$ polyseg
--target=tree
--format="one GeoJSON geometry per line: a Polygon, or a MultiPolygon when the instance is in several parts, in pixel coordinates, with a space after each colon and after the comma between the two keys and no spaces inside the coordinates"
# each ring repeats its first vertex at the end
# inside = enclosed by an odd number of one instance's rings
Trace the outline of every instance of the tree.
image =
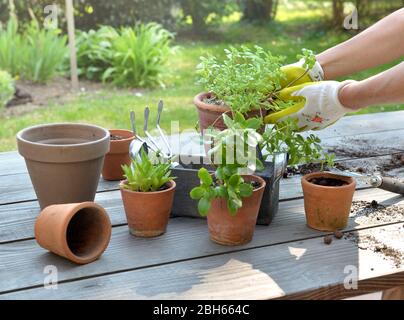
{"type": "Polygon", "coordinates": [[[334,0],[332,1],[333,19],[333,24],[336,26],[342,26],[342,25],[344,21],[344,0],[334,0]]]}
{"type": "Polygon", "coordinates": [[[275,17],[277,9],[278,4],[278,0],[242,0],[243,12],[243,20],[250,21],[266,22],[271,20],[275,17]]]}

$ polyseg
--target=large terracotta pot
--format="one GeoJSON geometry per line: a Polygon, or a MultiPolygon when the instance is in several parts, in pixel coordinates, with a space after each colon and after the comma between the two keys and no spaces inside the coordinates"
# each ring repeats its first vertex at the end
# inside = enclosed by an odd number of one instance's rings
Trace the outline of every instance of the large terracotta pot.
{"type": "Polygon", "coordinates": [[[107,213],[102,207],[92,202],[52,205],[45,208],[38,217],[35,224],[35,238],[40,246],[58,255],[66,258],[78,264],[84,264],[92,262],[99,258],[108,246],[111,235],[111,224],[107,213]]]}
{"type": "MultiPolygon", "coordinates": [[[[202,133],[209,127],[213,125],[213,127],[221,131],[227,128],[225,125],[222,118],[222,114],[225,113],[230,117],[232,117],[231,110],[228,106],[224,105],[220,105],[210,104],[203,101],[210,98],[211,98],[212,93],[203,92],[194,97],[194,103],[198,110],[199,118],[199,125],[201,133],[202,133]]],[[[258,117],[262,114],[265,116],[267,110],[251,110],[245,115],[247,118],[258,117]]]]}
{"type": "Polygon", "coordinates": [[[102,171],[102,175],[105,180],[124,180],[122,165],[130,165],[131,159],[129,153],[129,147],[131,143],[135,138],[134,134],[128,130],[121,130],[115,129],[113,130],[109,130],[111,135],[122,137],[122,139],[118,140],[110,140],[110,151],[106,154],[102,171]]]}
{"type": "Polygon", "coordinates": [[[143,237],[154,237],[165,233],[171,211],[174,198],[174,194],[176,185],[175,181],[170,181],[168,189],[154,192],[136,192],[124,188],[125,181],[122,181],[120,185],[121,194],[128,223],[130,233],[136,236],[143,237]]]}
{"type": "Polygon", "coordinates": [[[84,124],[59,123],[34,126],[20,131],[17,135],[18,152],[25,158],[26,165],[40,205],[42,209],[52,204],[75,203],[94,200],[105,155],[109,149],[109,131],[97,126],[84,124]]]}
{"type": "Polygon", "coordinates": [[[252,181],[256,181],[260,183],[260,187],[254,190],[252,196],[242,199],[243,205],[233,217],[228,210],[226,200],[222,198],[217,198],[212,201],[211,207],[208,213],[207,219],[211,240],[222,245],[244,245],[252,240],[257,220],[259,210],[266,183],[263,179],[257,176],[252,175],[250,176],[242,176],[246,182],[252,181]]]}
{"type": "Polygon", "coordinates": [[[333,231],[345,228],[347,225],[356,184],[354,179],[350,177],[336,176],[332,174],[323,172],[318,172],[305,175],[301,180],[304,196],[304,205],[306,216],[308,226],[314,229],[324,231],[333,231]],[[314,184],[310,182],[313,178],[332,178],[344,181],[347,185],[339,186],[326,186],[314,184]]]}

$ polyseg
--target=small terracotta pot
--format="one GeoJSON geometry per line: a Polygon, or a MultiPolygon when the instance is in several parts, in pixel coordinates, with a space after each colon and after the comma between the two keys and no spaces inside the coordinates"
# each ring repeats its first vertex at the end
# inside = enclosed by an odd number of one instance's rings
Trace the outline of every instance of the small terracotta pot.
{"type": "Polygon", "coordinates": [[[110,140],[110,151],[106,154],[102,171],[102,175],[105,180],[112,180],[110,181],[120,180],[124,179],[122,165],[130,165],[131,159],[129,153],[129,148],[131,141],[135,139],[134,135],[131,131],[127,130],[121,130],[115,129],[113,130],[109,130],[110,134],[123,137],[123,139],[119,140],[110,140]]]}
{"type": "Polygon", "coordinates": [[[35,223],[35,238],[40,246],[58,255],[66,258],[78,264],[86,264],[94,261],[100,257],[107,247],[109,243],[111,235],[111,223],[107,213],[101,206],[92,202],[85,202],[81,203],[51,205],[42,210],[35,223]]]}
{"type": "Polygon", "coordinates": [[[304,196],[304,205],[306,216],[308,226],[314,229],[324,231],[333,231],[345,228],[347,225],[352,203],[353,195],[355,191],[356,182],[353,178],[349,177],[336,176],[332,174],[323,172],[318,172],[304,175],[301,180],[304,196]],[[314,178],[332,178],[344,181],[349,184],[335,187],[333,186],[327,186],[317,185],[310,182],[309,181],[314,178]]]}
{"type": "Polygon", "coordinates": [[[128,223],[130,233],[136,236],[143,237],[154,237],[165,233],[172,207],[176,184],[173,180],[169,182],[169,188],[165,190],[153,192],[137,192],[126,189],[122,186],[127,182],[123,180],[120,185],[121,194],[128,223]]]}
{"type": "Polygon", "coordinates": [[[259,210],[266,183],[263,179],[257,176],[252,175],[250,176],[242,176],[246,182],[253,181],[257,181],[261,184],[259,188],[255,189],[250,197],[242,198],[243,206],[238,210],[236,215],[232,216],[228,210],[226,200],[222,198],[217,198],[212,201],[211,207],[208,213],[207,219],[211,240],[222,245],[226,245],[230,246],[246,244],[252,240],[257,220],[259,210]]]}
{"type": "Polygon", "coordinates": [[[20,131],[17,135],[18,151],[25,159],[26,165],[40,205],[42,209],[52,204],[71,203],[78,203],[86,201],[93,201],[99,181],[105,155],[109,149],[109,132],[105,129],[94,125],[65,123],[58,123],[34,126],[20,131]]]}
{"type": "MultiPolygon", "coordinates": [[[[203,92],[194,97],[194,103],[198,110],[199,116],[199,125],[201,133],[202,133],[209,127],[213,125],[213,127],[221,131],[227,128],[226,127],[223,121],[222,114],[225,113],[230,117],[232,117],[231,110],[228,106],[224,105],[224,106],[217,105],[205,103],[204,100],[210,98],[212,94],[207,92],[203,92]]],[[[253,110],[246,113],[247,118],[257,117],[261,116],[261,111],[264,117],[266,114],[266,110],[253,110]]]]}

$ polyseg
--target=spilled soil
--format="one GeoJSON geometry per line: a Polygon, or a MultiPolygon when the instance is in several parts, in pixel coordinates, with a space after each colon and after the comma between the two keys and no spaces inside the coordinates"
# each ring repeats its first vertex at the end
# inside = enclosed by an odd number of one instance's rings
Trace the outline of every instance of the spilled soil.
{"type": "MultiPolygon", "coordinates": [[[[397,267],[401,267],[404,262],[404,224],[396,224],[398,225],[386,226],[386,231],[383,226],[380,228],[363,230],[359,233],[353,232],[344,233],[344,238],[353,242],[362,250],[370,250],[381,255],[385,260],[389,260],[397,267]]],[[[360,225],[368,225],[383,224],[393,223],[399,221],[404,221],[404,206],[396,205],[384,206],[374,200],[370,202],[366,201],[354,201],[351,210],[350,218],[360,225]]]]}

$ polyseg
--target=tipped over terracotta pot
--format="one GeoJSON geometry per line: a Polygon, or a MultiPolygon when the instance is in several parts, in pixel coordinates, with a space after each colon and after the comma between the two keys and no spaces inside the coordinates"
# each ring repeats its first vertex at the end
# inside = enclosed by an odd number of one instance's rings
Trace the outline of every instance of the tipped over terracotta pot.
{"type": "Polygon", "coordinates": [[[354,179],[350,177],[338,176],[328,173],[320,172],[304,175],[301,180],[304,197],[304,205],[306,216],[308,226],[314,229],[324,231],[333,231],[347,227],[353,196],[355,189],[356,183],[354,179]]]}
{"type": "Polygon", "coordinates": [[[142,192],[132,191],[123,187],[126,181],[122,181],[120,185],[121,194],[128,223],[130,234],[141,237],[154,237],[165,233],[167,226],[173,203],[176,184],[172,179],[165,190],[150,192],[142,192]]]}
{"type": "Polygon", "coordinates": [[[100,127],[86,124],[58,123],[30,127],[21,131],[17,135],[18,152],[24,157],[28,171],[40,205],[42,209],[52,204],[75,203],[94,200],[103,164],[105,154],[108,152],[110,135],[108,131],[100,127]]]}
{"type": "Polygon", "coordinates": [[[35,223],[35,238],[40,246],[56,254],[72,261],[78,264],[86,264],[95,261],[100,257],[107,247],[109,243],[111,235],[111,223],[108,215],[105,210],[98,204],[91,202],[85,202],[83,203],[65,204],[51,205],[42,210],[35,223]]]}
{"type": "Polygon", "coordinates": [[[227,207],[227,200],[222,198],[217,198],[212,201],[210,209],[208,213],[207,219],[211,240],[217,243],[230,246],[241,245],[248,243],[252,240],[257,220],[259,210],[266,183],[262,178],[254,175],[243,176],[243,179],[247,182],[255,181],[259,182],[260,186],[254,190],[251,196],[242,199],[243,206],[237,211],[236,215],[232,216],[227,207]]]}
{"type": "Polygon", "coordinates": [[[114,130],[109,130],[110,134],[110,151],[106,154],[102,171],[102,175],[105,180],[110,180],[115,181],[124,179],[122,165],[130,165],[131,159],[129,153],[129,148],[132,141],[135,137],[133,133],[129,130],[125,130],[113,129],[114,130]]]}

